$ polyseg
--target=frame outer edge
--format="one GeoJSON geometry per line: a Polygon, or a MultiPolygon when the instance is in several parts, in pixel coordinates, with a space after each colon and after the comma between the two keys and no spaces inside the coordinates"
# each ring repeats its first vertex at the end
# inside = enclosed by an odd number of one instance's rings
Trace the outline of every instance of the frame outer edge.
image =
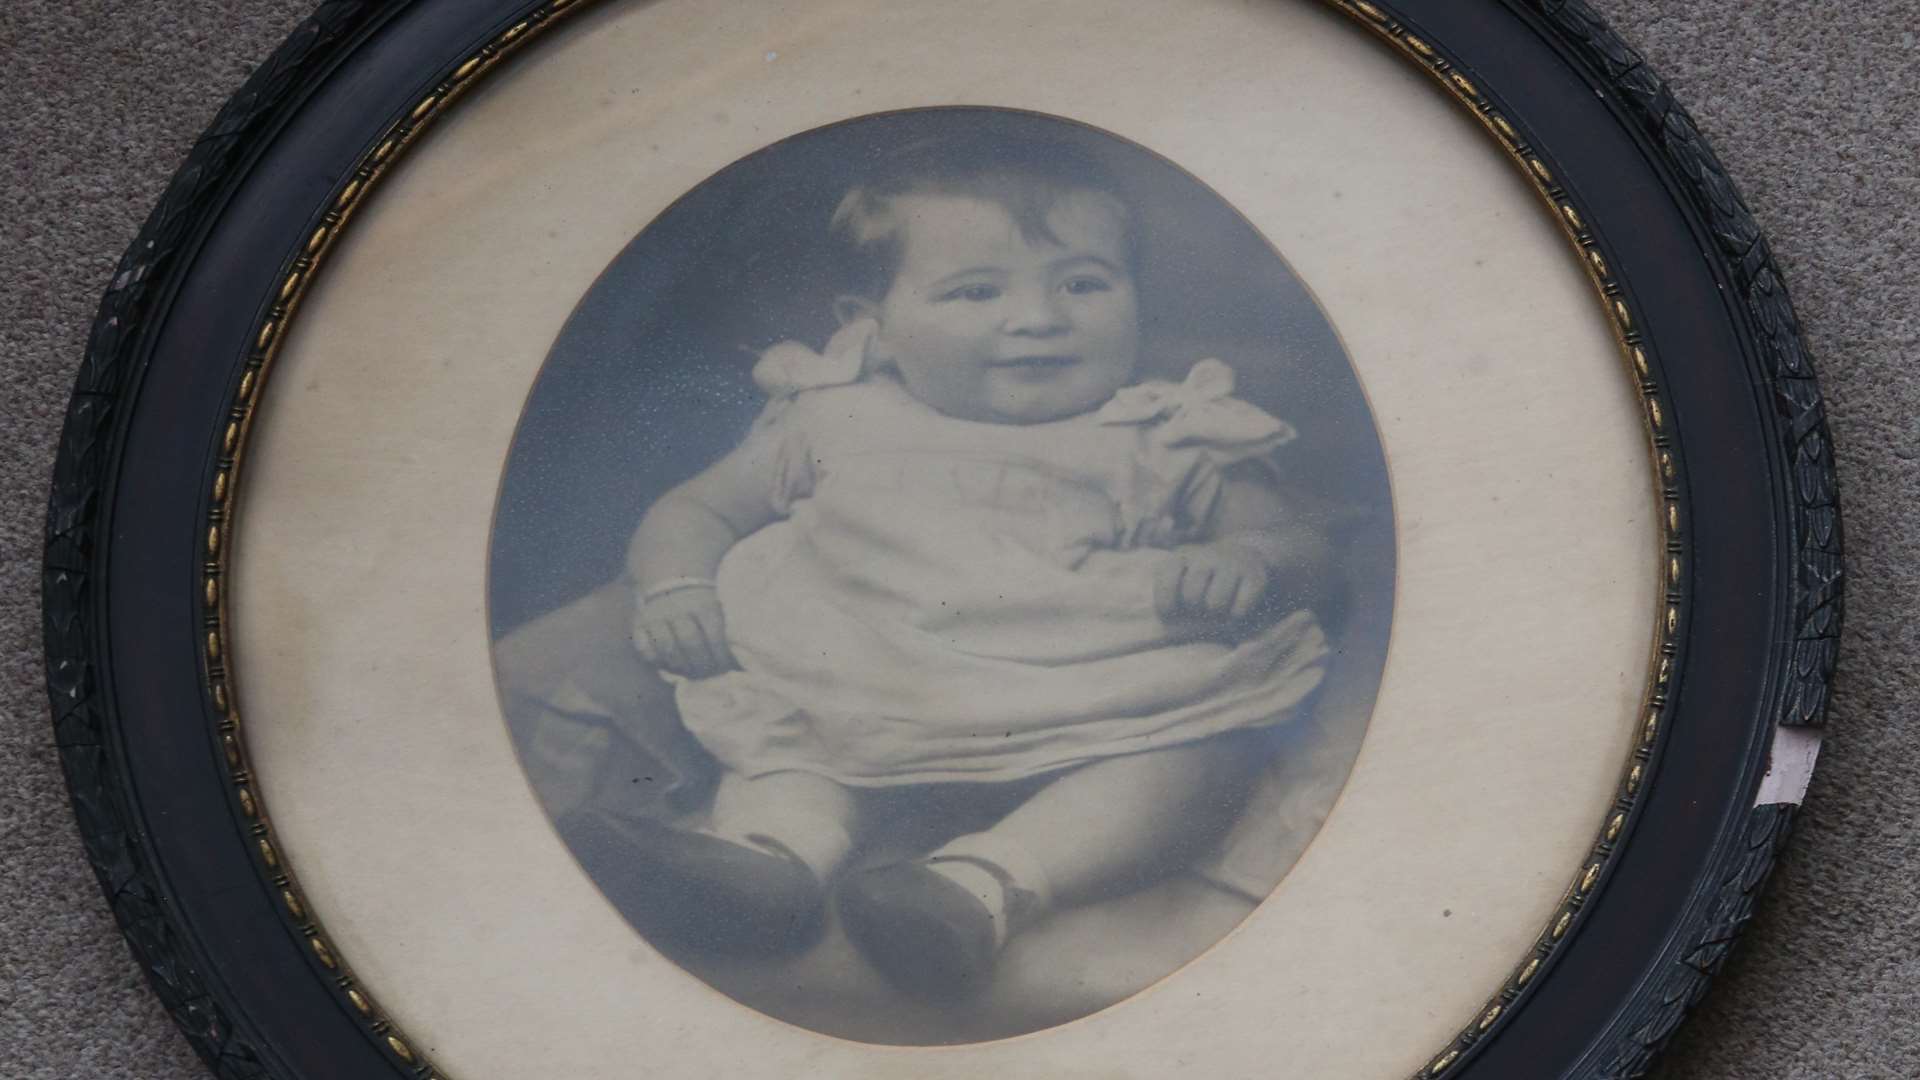
{"type": "MultiPolygon", "coordinates": [[[[1775,498],[1785,502],[1786,535],[1774,538],[1775,551],[1786,559],[1790,633],[1765,722],[1767,728],[1821,729],[1825,722],[1844,611],[1843,535],[1831,438],[1811,358],[1772,250],[1722,162],[1664,79],[1583,0],[1518,0],[1537,15],[1596,83],[1614,91],[1622,113],[1649,142],[1659,165],[1669,171],[1716,246],[1713,253],[1737,293],[1736,313],[1745,323],[1774,408],[1772,429],[1787,465],[1775,498]]],[[[1798,807],[1790,802],[1735,808],[1712,863],[1703,869],[1693,904],[1644,983],[1582,1059],[1571,1075],[1594,1080],[1630,1080],[1646,1075],[1686,1018],[1702,1000],[1755,912],[1768,878],[1787,846],[1798,807]]],[[[1758,785],[1757,773],[1742,787],[1743,801],[1758,785]]]]}
{"type": "MultiPolygon", "coordinates": [[[[42,592],[47,679],[57,743],[87,855],[135,958],[188,1041],[218,1077],[249,1080],[273,1075],[258,1032],[224,1007],[141,839],[141,822],[124,759],[115,751],[116,719],[103,683],[100,560],[118,434],[149,345],[152,325],[222,203],[300,95],[369,29],[408,1],[327,0],[253,74],[200,137],[118,266],[96,316],[58,446],[46,523],[42,592]]],[[[1720,161],[1664,81],[1582,0],[1517,0],[1536,15],[1596,82],[1611,88],[1705,222],[1734,286],[1775,406],[1775,436],[1784,443],[1790,612],[1793,636],[1769,726],[1819,728],[1824,722],[1843,614],[1842,534],[1830,433],[1803,335],[1769,246],[1720,161]]],[[[1793,805],[1756,806],[1731,830],[1700,879],[1705,885],[1658,969],[1576,1068],[1575,1075],[1620,1080],[1644,1075],[1725,962],[1791,832],[1793,805]]]]}
{"type": "Polygon", "coordinates": [[[379,0],[324,0],[253,73],[199,136],[120,262],[96,314],[59,439],[45,522],[42,580],[42,623],[47,683],[56,743],[87,858],[137,964],[194,1051],[222,1080],[263,1080],[282,1071],[265,1038],[218,987],[144,840],[144,820],[118,740],[118,721],[105,666],[104,563],[117,450],[159,319],[213,221],[254,160],[309,89],[377,25],[405,5],[379,0]]]}

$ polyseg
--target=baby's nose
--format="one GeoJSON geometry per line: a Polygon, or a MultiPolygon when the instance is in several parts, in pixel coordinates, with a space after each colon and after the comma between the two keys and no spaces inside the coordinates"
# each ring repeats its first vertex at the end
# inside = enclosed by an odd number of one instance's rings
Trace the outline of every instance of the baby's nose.
{"type": "Polygon", "coordinates": [[[1004,326],[1007,332],[1031,336],[1061,333],[1068,329],[1069,323],[1063,310],[1048,290],[1021,291],[1013,295],[1004,326]]]}

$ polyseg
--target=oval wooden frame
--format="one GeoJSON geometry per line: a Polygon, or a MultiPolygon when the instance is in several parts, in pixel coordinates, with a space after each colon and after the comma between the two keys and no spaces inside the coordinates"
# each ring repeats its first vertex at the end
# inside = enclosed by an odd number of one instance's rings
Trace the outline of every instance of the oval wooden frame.
{"type": "MultiPolygon", "coordinates": [[[[94,327],[61,442],[49,510],[44,587],[45,644],[58,742],[88,854],[136,956],[198,1052],[220,1077],[438,1076],[336,955],[280,856],[248,769],[237,704],[226,674],[225,542],[256,393],[306,286],[355,208],[412,140],[484,73],[588,0],[333,0],[314,14],[228,104],[190,156],[121,265],[94,327]]],[[[1644,400],[1665,541],[1662,605],[1641,736],[1591,850],[1556,914],[1471,1026],[1435,1053],[1418,1077],[1640,1076],[1725,960],[1790,829],[1797,794],[1764,782],[1775,757],[1809,752],[1824,713],[1842,610],[1839,510],[1822,403],[1796,319],[1764,239],[1712,151],[1661,80],[1579,0],[1323,0],[1379,35],[1476,115],[1548,203],[1587,264],[1644,400]]]]}

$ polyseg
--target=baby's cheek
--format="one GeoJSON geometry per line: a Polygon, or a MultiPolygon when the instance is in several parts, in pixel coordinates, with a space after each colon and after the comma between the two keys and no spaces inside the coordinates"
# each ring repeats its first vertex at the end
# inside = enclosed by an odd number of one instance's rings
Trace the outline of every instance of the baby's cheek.
{"type": "Polygon", "coordinates": [[[942,370],[939,382],[940,403],[947,406],[943,411],[959,415],[967,415],[977,412],[980,406],[986,403],[990,392],[988,388],[986,375],[978,366],[957,364],[942,370]]]}

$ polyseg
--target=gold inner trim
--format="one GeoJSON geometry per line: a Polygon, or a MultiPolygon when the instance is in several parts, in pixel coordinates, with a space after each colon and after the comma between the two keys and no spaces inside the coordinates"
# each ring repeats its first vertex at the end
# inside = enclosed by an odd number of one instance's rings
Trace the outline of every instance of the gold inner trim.
{"type": "Polygon", "coordinates": [[[222,746],[237,808],[252,825],[259,861],[279,892],[281,903],[342,1000],[398,1065],[420,1080],[443,1080],[443,1076],[396,1026],[326,938],[290,869],[281,859],[262,797],[251,778],[236,711],[229,711],[229,700],[238,695],[231,683],[230,597],[220,581],[228,574],[231,553],[221,536],[223,525],[232,520],[239,486],[233,474],[240,468],[253,424],[258,387],[270,372],[288,326],[315,274],[353,213],[397,159],[396,152],[411,144],[479,79],[570,10],[589,6],[582,0],[548,0],[525,19],[466,58],[418,102],[357,165],[281,279],[274,304],[253,337],[253,351],[236,387],[221,447],[222,457],[210,494],[202,618],[207,628],[205,670],[208,692],[223,720],[222,746]]]}

